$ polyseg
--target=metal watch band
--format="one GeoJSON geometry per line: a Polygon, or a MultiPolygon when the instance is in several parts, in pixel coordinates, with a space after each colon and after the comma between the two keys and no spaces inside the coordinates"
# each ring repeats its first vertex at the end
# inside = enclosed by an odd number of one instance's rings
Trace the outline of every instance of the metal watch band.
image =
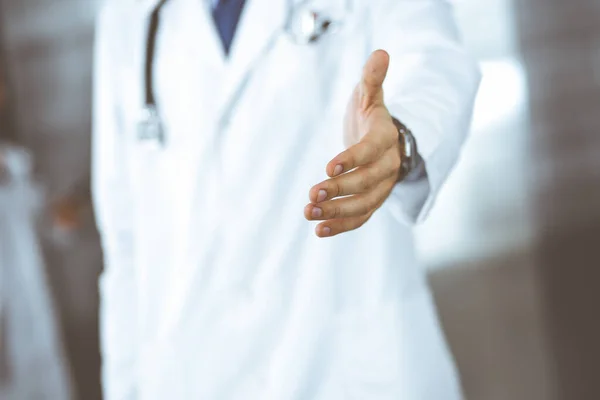
{"type": "Polygon", "coordinates": [[[418,154],[416,141],[411,131],[403,124],[395,118],[392,118],[394,124],[398,130],[399,138],[401,145],[401,171],[399,180],[403,180],[413,172],[416,170],[420,163],[420,158],[418,154]]]}

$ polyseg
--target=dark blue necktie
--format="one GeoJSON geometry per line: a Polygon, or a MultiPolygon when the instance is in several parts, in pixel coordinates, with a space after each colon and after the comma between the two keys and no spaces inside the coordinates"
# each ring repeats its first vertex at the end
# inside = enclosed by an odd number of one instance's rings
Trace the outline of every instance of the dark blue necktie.
{"type": "Polygon", "coordinates": [[[246,0],[220,0],[213,11],[213,17],[222,42],[225,53],[228,55],[235,33],[245,1],[246,0]]]}

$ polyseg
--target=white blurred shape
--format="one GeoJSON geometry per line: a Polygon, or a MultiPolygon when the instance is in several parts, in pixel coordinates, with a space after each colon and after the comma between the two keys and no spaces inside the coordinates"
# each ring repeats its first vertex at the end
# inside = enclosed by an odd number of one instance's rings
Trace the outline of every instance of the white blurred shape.
{"type": "Polygon", "coordinates": [[[477,100],[473,118],[472,132],[476,134],[494,131],[494,126],[501,125],[507,121],[522,118],[527,105],[528,94],[525,73],[523,66],[517,59],[509,58],[497,60],[484,61],[480,63],[483,74],[483,78],[477,100]]]}
{"type": "Polygon", "coordinates": [[[70,378],[56,320],[56,311],[53,305],[41,253],[34,226],[35,209],[39,199],[30,180],[31,161],[28,153],[18,149],[6,147],[1,149],[8,172],[8,177],[0,187],[0,319],[2,323],[1,357],[4,370],[4,378],[0,383],[0,400],[40,399],[67,400],[72,398],[70,378]]]}

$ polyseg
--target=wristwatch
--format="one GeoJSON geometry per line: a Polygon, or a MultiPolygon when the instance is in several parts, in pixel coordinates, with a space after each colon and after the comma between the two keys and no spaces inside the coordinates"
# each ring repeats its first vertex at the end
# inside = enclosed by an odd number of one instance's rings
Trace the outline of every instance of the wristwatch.
{"type": "Polygon", "coordinates": [[[401,145],[401,163],[399,181],[410,180],[412,176],[417,175],[418,171],[420,171],[423,163],[417,149],[416,141],[411,131],[397,119],[392,117],[393,122],[398,130],[399,138],[401,145]]]}

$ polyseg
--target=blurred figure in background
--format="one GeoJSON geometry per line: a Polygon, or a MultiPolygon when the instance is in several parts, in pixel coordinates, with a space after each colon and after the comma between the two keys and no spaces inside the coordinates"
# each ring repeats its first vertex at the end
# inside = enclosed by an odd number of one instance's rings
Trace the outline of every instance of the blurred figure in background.
{"type": "Polygon", "coordinates": [[[109,1],[100,18],[96,61],[93,186],[106,266],[100,282],[104,389],[107,399],[340,399],[351,398],[461,399],[460,387],[422,271],[417,266],[410,225],[424,219],[457,157],[468,128],[479,77],[478,69],[459,43],[449,4],[441,0],[405,1],[267,1],[131,0],[109,1]]]}
{"type": "Polygon", "coordinates": [[[0,164],[4,173],[0,185],[0,398],[4,400],[15,400],[48,398],[59,400],[72,399],[69,370],[62,345],[56,312],[47,279],[45,267],[35,229],[35,216],[39,206],[39,196],[31,180],[31,156],[24,150],[12,145],[0,145],[0,164]]]}
{"type": "Polygon", "coordinates": [[[32,174],[32,158],[28,151],[12,142],[8,129],[8,85],[2,66],[4,60],[0,50],[0,400],[40,399],[67,400],[73,398],[69,369],[62,346],[56,310],[52,299],[35,227],[36,214],[39,209],[39,194],[33,183],[32,174]]]}

